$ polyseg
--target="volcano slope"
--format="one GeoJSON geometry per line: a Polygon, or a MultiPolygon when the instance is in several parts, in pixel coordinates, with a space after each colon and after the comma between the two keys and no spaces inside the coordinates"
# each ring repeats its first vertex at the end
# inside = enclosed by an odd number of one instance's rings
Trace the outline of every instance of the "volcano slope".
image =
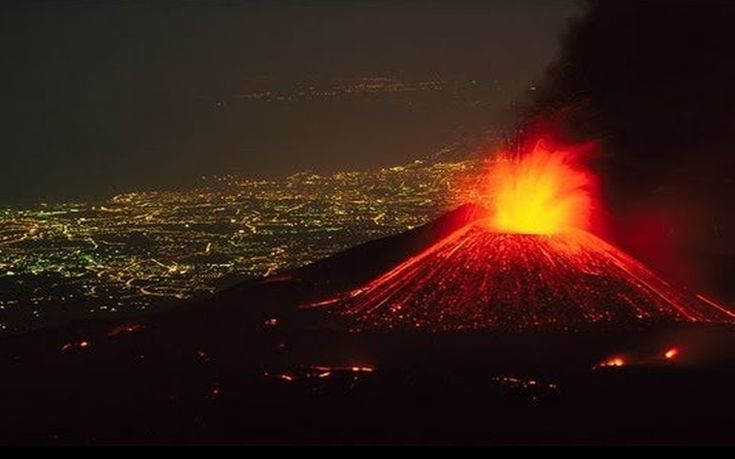
{"type": "Polygon", "coordinates": [[[554,234],[497,233],[488,219],[481,219],[463,227],[427,249],[361,287],[314,305],[351,320],[357,328],[425,328],[437,331],[450,331],[466,329],[525,329],[534,327],[575,328],[602,322],[631,322],[644,320],[661,320],[699,322],[734,322],[735,314],[715,303],[703,301],[674,288],[642,264],[589,232],[574,229],[554,234]]]}
{"type": "Polygon", "coordinates": [[[735,418],[735,333],[732,327],[698,321],[726,320],[729,315],[672,288],[646,269],[605,244],[588,247],[593,242],[495,233],[480,223],[482,213],[466,206],[423,227],[360,246],[300,269],[239,285],[203,301],[163,313],[114,322],[79,323],[0,340],[0,407],[0,444],[344,444],[367,443],[391,444],[604,443],[732,443],[735,418]],[[606,306],[574,299],[605,287],[607,293],[596,293],[606,306]],[[464,298],[442,315],[443,308],[428,302],[464,298]],[[519,306],[504,322],[496,305],[519,306]],[[611,356],[624,367],[598,367],[611,356]],[[397,282],[413,272],[418,285],[397,282]],[[632,318],[632,326],[621,326],[615,318],[632,318]],[[675,346],[679,355],[672,359],[664,356],[675,346]],[[326,300],[331,302],[318,307],[298,307],[326,300]],[[496,293],[514,287],[514,295],[496,293]],[[543,307],[525,301],[542,301],[543,307]],[[707,364],[697,356],[711,357],[707,364]]]}

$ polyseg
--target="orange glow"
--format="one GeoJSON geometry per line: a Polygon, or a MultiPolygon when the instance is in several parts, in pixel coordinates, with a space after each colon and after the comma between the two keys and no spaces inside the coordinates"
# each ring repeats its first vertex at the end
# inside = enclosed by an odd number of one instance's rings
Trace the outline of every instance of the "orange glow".
{"type": "Polygon", "coordinates": [[[678,348],[675,347],[670,349],[665,352],[664,357],[667,359],[673,359],[678,356],[680,352],[678,348]]]}
{"type": "Polygon", "coordinates": [[[517,156],[501,154],[493,165],[488,176],[488,190],[484,191],[493,211],[492,224],[497,231],[508,233],[541,234],[553,234],[572,229],[590,229],[593,209],[596,204],[596,178],[580,161],[580,155],[587,147],[549,148],[544,140],[538,140],[530,152],[517,156]]]}
{"type": "MultiPolygon", "coordinates": [[[[313,382],[319,380],[325,380],[328,378],[349,375],[351,380],[356,380],[360,377],[365,377],[369,373],[373,373],[376,369],[371,366],[342,366],[320,365],[304,365],[291,371],[271,375],[281,381],[290,382],[313,382]]],[[[270,372],[265,372],[263,376],[270,377],[270,372]]]]}
{"type": "Polygon", "coordinates": [[[598,367],[621,367],[625,365],[625,360],[621,357],[617,356],[619,357],[613,357],[599,364],[598,367]]]}
{"type": "Polygon", "coordinates": [[[363,367],[353,366],[352,368],[351,366],[351,371],[356,372],[372,372],[373,370],[373,368],[369,367],[363,367]]]}

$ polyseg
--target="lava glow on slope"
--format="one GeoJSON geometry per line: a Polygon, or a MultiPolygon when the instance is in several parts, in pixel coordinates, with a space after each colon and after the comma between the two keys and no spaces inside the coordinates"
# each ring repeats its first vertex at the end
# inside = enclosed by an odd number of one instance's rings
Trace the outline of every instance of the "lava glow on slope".
{"type": "Polygon", "coordinates": [[[579,327],[593,323],[635,321],[653,319],[699,322],[735,322],[735,314],[722,307],[701,301],[674,288],[642,264],[588,231],[596,201],[596,179],[577,161],[579,149],[548,149],[539,141],[529,154],[518,158],[501,158],[488,176],[487,201],[492,209],[490,215],[474,221],[360,288],[310,306],[323,308],[351,322],[354,328],[423,328],[433,330],[452,330],[488,328],[521,329],[543,326],[557,328],[579,327]]]}

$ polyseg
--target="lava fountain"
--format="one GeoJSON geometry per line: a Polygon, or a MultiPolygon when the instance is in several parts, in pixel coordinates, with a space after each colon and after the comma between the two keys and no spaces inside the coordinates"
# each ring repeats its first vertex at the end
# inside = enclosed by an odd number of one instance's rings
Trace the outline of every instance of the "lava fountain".
{"type": "Polygon", "coordinates": [[[310,306],[322,308],[349,321],[357,328],[422,328],[434,330],[482,329],[486,328],[523,329],[537,327],[571,328],[597,323],[657,320],[700,322],[735,322],[735,313],[713,302],[705,302],[673,287],[641,263],[592,233],[599,210],[596,177],[580,160],[590,146],[553,148],[539,140],[526,155],[499,154],[479,191],[481,203],[490,209],[489,215],[472,222],[415,256],[406,260],[364,286],[310,306]]]}
{"type": "Polygon", "coordinates": [[[597,183],[596,177],[582,165],[581,157],[591,148],[591,144],[554,150],[547,147],[545,140],[539,140],[531,151],[525,155],[513,156],[506,153],[498,155],[489,172],[483,194],[489,202],[493,215],[491,219],[493,227],[499,232],[533,234],[554,234],[573,229],[589,229],[598,200],[597,183]]]}

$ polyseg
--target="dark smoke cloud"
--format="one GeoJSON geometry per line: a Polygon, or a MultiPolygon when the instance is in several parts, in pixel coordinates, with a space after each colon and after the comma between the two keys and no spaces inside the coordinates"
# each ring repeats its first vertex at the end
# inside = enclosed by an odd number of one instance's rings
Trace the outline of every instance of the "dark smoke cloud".
{"type": "Polygon", "coordinates": [[[602,175],[607,204],[615,217],[612,230],[620,242],[637,251],[664,270],[700,271],[722,267],[711,261],[699,262],[703,253],[729,258],[735,251],[735,149],[732,135],[735,129],[735,2],[703,0],[601,0],[586,2],[586,12],[572,23],[564,37],[561,57],[549,70],[546,78],[535,93],[532,113],[552,120],[561,132],[575,140],[598,139],[603,151],[598,167],[602,175]]]}

